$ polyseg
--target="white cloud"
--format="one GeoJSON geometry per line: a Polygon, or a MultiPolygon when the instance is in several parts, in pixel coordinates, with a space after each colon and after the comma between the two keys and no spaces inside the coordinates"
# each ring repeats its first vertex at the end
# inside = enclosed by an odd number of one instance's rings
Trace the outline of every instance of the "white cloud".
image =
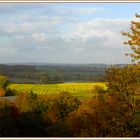
{"type": "Polygon", "coordinates": [[[24,23],[17,23],[19,24],[13,23],[5,23],[3,26],[1,23],[1,32],[2,30],[1,36],[4,35],[2,36],[8,35],[9,35],[9,34],[14,36],[14,35],[26,33],[30,30],[32,30],[32,25],[30,23],[26,22],[24,23]]]}
{"type": "Polygon", "coordinates": [[[116,34],[116,36],[122,31],[120,30],[124,30],[128,29],[129,22],[127,21],[129,20],[117,19],[95,19],[91,21],[77,23],[73,24],[73,31],[71,35],[68,37],[71,38],[80,39],[84,41],[85,41],[92,37],[100,37],[104,36],[108,37],[112,37],[112,35],[116,34]]]}
{"type": "Polygon", "coordinates": [[[80,61],[91,61],[95,58],[100,61],[104,60],[102,56],[106,56],[105,60],[113,59],[113,55],[115,54],[119,55],[120,54],[124,55],[123,42],[123,38],[120,32],[128,30],[130,21],[126,19],[112,18],[95,18],[92,15],[107,11],[106,9],[98,7],[91,8],[83,7],[65,7],[60,6],[50,9],[46,12],[44,11],[48,8],[43,9],[37,9],[42,11],[35,14],[35,9],[25,11],[17,14],[12,14],[15,15],[7,19],[1,20],[0,27],[0,43],[4,43],[6,46],[1,46],[0,51],[1,58],[13,56],[16,55],[16,58],[20,57],[21,55],[24,60],[24,56],[29,59],[30,57],[32,60],[34,53],[34,59],[37,55],[36,54],[40,55],[40,61],[42,57],[44,61],[46,57],[50,61],[52,57],[58,57],[58,62],[61,55],[61,60],[70,61],[75,61],[76,57],[80,61]],[[6,41],[1,41],[3,37],[6,41]],[[10,42],[10,48],[8,42],[10,42]],[[71,58],[66,57],[70,56],[71,58]],[[5,56],[2,54],[6,54],[5,56]]]}
{"type": "Polygon", "coordinates": [[[106,12],[109,10],[99,7],[87,7],[89,8],[85,7],[66,7],[61,6],[51,9],[49,9],[49,12],[54,14],[58,14],[63,16],[68,15],[68,16],[72,16],[76,14],[77,16],[77,14],[81,16],[81,15],[85,15],[94,14],[102,12],[106,12]]]}
{"type": "MultiPolygon", "coordinates": [[[[73,24],[74,25],[70,28],[72,29],[70,34],[69,35],[68,40],[73,43],[74,42],[75,44],[73,48],[77,48],[81,47],[85,49],[81,49],[84,51],[86,50],[87,51],[107,49],[118,49],[116,48],[120,49],[122,47],[123,43],[123,38],[121,34],[121,30],[126,31],[129,29],[129,24],[128,20],[122,19],[94,19],[94,20],[86,22],[81,22],[73,24]],[[76,44],[76,42],[79,42],[79,44],[76,44]]],[[[72,49],[75,50],[77,49],[72,49]]]]}
{"type": "Polygon", "coordinates": [[[79,12],[79,14],[84,14],[82,15],[89,14],[93,14],[101,12],[103,12],[107,11],[107,10],[103,8],[96,7],[94,8],[83,8],[75,9],[75,12],[79,12]]]}
{"type": "Polygon", "coordinates": [[[46,34],[42,33],[34,33],[32,34],[32,38],[33,38],[35,42],[39,43],[43,42],[47,40],[47,38],[46,34]]]}

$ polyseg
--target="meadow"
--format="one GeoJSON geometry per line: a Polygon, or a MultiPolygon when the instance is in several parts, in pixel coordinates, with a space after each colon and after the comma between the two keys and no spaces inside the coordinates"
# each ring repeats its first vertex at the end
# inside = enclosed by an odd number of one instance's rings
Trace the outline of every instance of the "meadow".
{"type": "Polygon", "coordinates": [[[10,84],[9,87],[11,89],[13,89],[19,92],[19,93],[24,92],[29,92],[31,91],[37,94],[44,94],[53,95],[57,94],[61,92],[68,92],[72,94],[73,96],[80,97],[89,97],[93,96],[93,93],[96,86],[104,87],[102,88],[105,89],[107,88],[105,84],[106,83],[99,82],[95,82],[97,83],[69,83],[53,84],[10,84]]]}

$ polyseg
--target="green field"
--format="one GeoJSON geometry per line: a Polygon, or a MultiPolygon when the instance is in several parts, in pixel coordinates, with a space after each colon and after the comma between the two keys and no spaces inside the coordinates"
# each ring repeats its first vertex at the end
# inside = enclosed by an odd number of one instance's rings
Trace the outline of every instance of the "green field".
{"type": "Polygon", "coordinates": [[[96,86],[101,86],[105,88],[106,88],[106,87],[105,83],[104,83],[98,82],[100,83],[70,83],[54,84],[10,84],[10,89],[14,89],[19,92],[26,92],[33,91],[34,93],[41,94],[47,94],[51,95],[60,93],[61,92],[69,92],[73,95],[79,97],[89,97],[93,95],[95,85],[96,86]]]}

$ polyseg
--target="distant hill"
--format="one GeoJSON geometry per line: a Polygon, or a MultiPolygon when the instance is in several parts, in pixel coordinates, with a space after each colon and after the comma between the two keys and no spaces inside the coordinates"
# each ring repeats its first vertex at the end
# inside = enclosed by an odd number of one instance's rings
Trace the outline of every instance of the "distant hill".
{"type": "Polygon", "coordinates": [[[17,83],[54,83],[73,82],[98,82],[102,81],[105,75],[105,71],[108,67],[113,66],[117,66],[122,67],[126,65],[127,64],[120,64],[110,65],[97,63],[95,64],[71,64],[45,63],[13,63],[7,64],[9,63],[5,64],[0,64],[0,74],[5,75],[9,78],[10,82],[17,83]]]}
{"type": "Polygon", "coordinates": [[[79,66],[92,67],[106,67],[115,65],[120,66],[124,66],[128,64],[111,64],[97,63],[86,64],[82,63],[84,64],[80,63],[82,64],[78,63],[80,64],[65,63],[48,63],[34,62],[29,62],[27,63],[5,63],[5,65],[25,65],[40,66],[71,66],[75,67],[79,66]]]}

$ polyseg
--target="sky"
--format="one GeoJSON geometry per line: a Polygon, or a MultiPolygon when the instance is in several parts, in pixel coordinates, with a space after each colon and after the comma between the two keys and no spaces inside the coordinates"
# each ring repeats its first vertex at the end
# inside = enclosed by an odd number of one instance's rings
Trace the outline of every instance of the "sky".
{"type": "Polygon", "coordinates": [[[124,45],[123,46],[123,42],[128,40],[128,38],[121,35],[121,31],[130,31],[131,20],[135,20],[135,14],[140,12],[140,3],[0,3],[0,63],[28,63],[32,62],[51,63],[104,63],[108,64],[125,63],[131,63],[131,58],[123,54],[131,51],[128,46],[124,45]]]}

